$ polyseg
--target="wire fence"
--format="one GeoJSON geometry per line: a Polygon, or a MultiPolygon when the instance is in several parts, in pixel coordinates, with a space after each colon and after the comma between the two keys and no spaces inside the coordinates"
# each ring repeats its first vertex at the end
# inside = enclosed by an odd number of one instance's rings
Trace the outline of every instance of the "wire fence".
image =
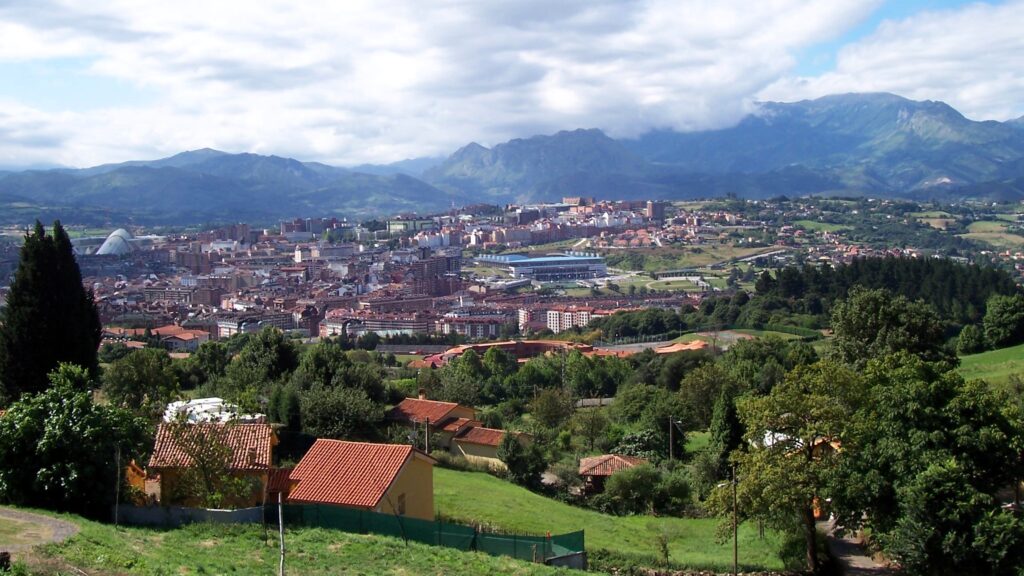
{"type": "MultiPolygon", "coordinates": [[[[538,536],[534,535],[505,534],[482,531],[474,527],[438,520],[433,521],[326,505],[299,505],[291,504],[283,506],[284,525],[329,528],[353,533],[386,535],[431,545],[444,546],[466,551],[471,550],[536,562],[544,562],[551,558],[565,556],[584,552],[584,531],[563,534],[538,536]]],[[[277,506],[268,506],[265,510],[266,522],[277,525],[277,506]]]]}

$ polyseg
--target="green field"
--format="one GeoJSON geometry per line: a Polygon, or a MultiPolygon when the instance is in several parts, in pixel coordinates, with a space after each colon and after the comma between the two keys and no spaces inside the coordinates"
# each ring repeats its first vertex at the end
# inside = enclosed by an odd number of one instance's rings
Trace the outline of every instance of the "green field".
{"type": "Polygon", "coordinates": [[[998,249],[1018,249],[1024,246],[1024,237],[1016,234],[995,232],[971,232],[973,233],[963,234],[958,236],[968,239],[986,243],[998,249]]]}
{"type": "MultiPolygon", "coordinates": [[[[511,531],[534,534],[552,533],[557,534],[584,529],[587,551],[604,550],[617,553],[644,556],[653,566],[658,556],[656,535],[664,530],[675,536],[669,544],[670,559],[673,563],[695,569],[704,569],[724,572],[732,568],[732,542],[720,542],[715,536],[718,520],[643,516],[611,516],[562,503],[533,493],[512,484],[483,473],[464,472],[434,468],[435,506],[439,514],[465,522],[488,525],[511,531]]],[[[782,569],[782,563],[778,555],[781,538],[776,534],[770,534],[762,540],[758,538],[756,525],[741,525],[739,541],[740,564],[748,569],[782,569]]]]}
{"type": "MultiPolygon", "coordinates": [[[[116,528],[70,516],[62,516],[80,527],[82,532],[63,543],[43,546],[26,555],[15,554],[15,560],[24,560],[35,575],[93,574],[116,575],[126,574],[157,575],[231,574],[262,575],[277,574],[279,553],[276,531],[265,532],[260,525],[224,525],[198,524],[172,530],[157,530],[138,528],[116,528]]],[[[569,570],[558,570],[509,558],[413,543],[405,544],[400,538],[365,536],[324,529],[303,528],[286,531],[286,571],[291,574],[312,575],[344,575],[385,574],[406,576],[452,574],[471,576],[482,574],[502,574],[526,576],[568,575],[569,570]]]]}
{"type": "Polygon", "coordinates": [[[797,335],[788,333],[768,330],[744,329],[736,329],[731,331],[743,334],[745,334],[760,338],[770,336],[774,336],[786,340],[791,340],[800,339],[801,337],[797,335]]]}
{"type": "Polygon", "coordinates": [[[778,248],[773,246],[761,247],[738,247],[732,244],[709,243],[695,246],[671,246],[656,248],[606,249],[600,253],[608,259],[610,267],[626,270],[640,270],[649,272],[706,267],[710,265],[773,251],[778,248]]]}
{"type": "Polygon", "coordinates": [[[1005,384],[1011,375],[1018,375],[1024,379],[1024,344],[1016,346],[960,357],[961,363],[958,371],[967,379],[982,379],[997,385],[1005,384]]]}
{"type": "Polygon", "coordinates": [[[834,232],[838,231],[851,229],[851,226],[840,224],[823,222],[811,220],[798,220],[793,222],[794,225],[801,227],[807,230],[814,231],[834,232]]]}
{"type": "Polygon", "coordinates": [[[971,233],[1000,233],[1005,231],[1007,225],[1005,222],[989,221],[977,221],[971,223],[968,227],[968,231],[971,233]]]}
{"type": "Polygon", "coordinates": [[[908,214],[909,216],[917,218],[935,219],[938,218],[949,218],[952,216],[949,212],[943,211],[926,211],[924,212],[913,212],[908,214]]]}

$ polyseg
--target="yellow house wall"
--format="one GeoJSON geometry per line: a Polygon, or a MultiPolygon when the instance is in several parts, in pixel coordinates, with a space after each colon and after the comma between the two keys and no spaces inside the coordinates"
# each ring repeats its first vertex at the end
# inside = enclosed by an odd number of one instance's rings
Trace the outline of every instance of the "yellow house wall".
{"type": "Polygon", "coordinates": [[[421,458],[413,457],[407,462],[378,505],[377,511],[389,514],[394,514],[398,505],[399,495],[405,494],[405,516],[428,520],[434,520],[433,477],[433,465],[421,458]]]}
{"type": "Polygon", "coordinates": [[[452,442],[450,452],[454,455],[463,457],[472,462],[479,462],[484,463],[493,469],[506,469],[505,465],[497,456],[497,448],[491,446],[472,443],[460,442],[456,440],[452,442]]]}

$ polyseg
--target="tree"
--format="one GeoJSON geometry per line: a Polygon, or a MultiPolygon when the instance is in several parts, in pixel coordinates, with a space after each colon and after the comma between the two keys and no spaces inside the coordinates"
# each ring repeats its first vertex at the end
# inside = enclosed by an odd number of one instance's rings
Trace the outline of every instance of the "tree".
{"type": "Polygon", "coordinates": [[[716,401],[714,408],[709,431],[710,438],[707,450],[713,453],[717,459],[717,469],[719,477],[724,477],[728,466],[728,460],[731,453],[742,446],[743,434],[743,427],[736,412],[735,399],[724,389],[716,401]]]}
{"type": "Polygon", "coordinates": [[[1024,560],[1019,545],[1024,528],[1021,518],[1001,509],[995,493],[1022,477],[1021,450],[1024,440],[1018,404],[995,393],[982,381],[967,382],[944,364],[927,363],[904,352],[870,362],[864,373],[869,389],[862,409],[851,412],[847,437],[851,446],[857,446],[842,461],[832,485],[833,507],[841,523],[848,528],[869,527],[886,553],[900,562],[909,574],[1011,574],[1024,567],[1024,560]]]}
{"type": "Polygon", "coordinates": [[[572,419],[572,428],[574,433],[586,440],[588,450],[593,451],[598,440],[603,438],[610,424],[608,417],[603,408],[584,408],[576,411],[572,419]]]}
{"type": "Polygon", "coordinates": [[[831,351],[833,358],[862,369],[869,359],[881,357],[901,351],[906,351],[928,361],[939,361],[956,362],[956,358],[943,349],[945,338],[943,328],[934,310],[922,301],[912,301],[901,295],[894,295],[886,289],[867,290],[858,286],[851,289],[847,299],[835,304],[831,318],[832,328],[835,334],[831,351]]]}
{"type": "Polygon", "coordinates": [[[962,328],[957,340],[957,352],[961,354],[972,354],[980,352],[987,348],[987,344],[984,331],[978,325],[970,324],[962,328]]]}
{"type": "Polygon", "coordinates": [[[145,422],[125,410],[93,404],[91,390],[96,385],[84,368],[62,363],[49,377],[51,386],[37,394],[27,394],[11,405],[0,421],[0,500],[18,505],[72,512],[99,519],[108,518],[115,494],[115,485],[121,472],[117,465],[119,454],[121,466],[142,454],[147,437],[145,422]]]}
{"type": "Polygon", "coordinates": [[[986,302],[986,312],[983,323],[985,336],[988,342],[995,348],[1000,348],[1013,345],[1024,341],[1024,295],[1017,295],[1010,296],[994,295],[986,302]]]}
{"type": "MultiPolygon", "coordinates": [[[[859,406],[861,384],[857,375],[846,367],[833,362],[823,361],[816,364],[796,368],[766,396],[744,398],[737,403],[738,414],[746,432],[745,439],[751,448],[736,454],[738,484],[736,488],[743,517],[757,518],[780,530],[797,532],[804,538],[807,569],[815,572],[819,566],[814,510],[816,502],[823,501],[828,494],[827,481],[838,463],[838,454],[831,443],[841,440],[846,420],[855,406],[859,406]]],[[[731,515],[733,501],[730,486],[713,490],[708,506],[722,517],[731,515]]]]}
{"type": "Polygon", "coordinates": [[[547,466],[542,453],[537,445],[531,443],[528,447],[524,446],[517,435],[510,432],[505,432],[497,452],[497,456],[506,466],[509,479],[515,483],[530,488],[537,488],[540,483],[541,474],[547,466]]]}
{"type": "Polygon", "coordinates": [[[362,389],[338,387],[331,388],[320,385],[316,385],[300,395],[301,415],[301,422],[305,432],[316,437],[342,439],[372,436],[373,427],[383,419],[383,406],[372,401],[362,389]]]}
{"type": "Polygon", "coordinates": [[[47,236],[42,225],[37,221],[34,231],[26,236],[21,252],[19,265],[7,296],[7,306],[0,313],[0,402],[19,399],[23,393],[39,392],[49,385],[48,374],[64,361],[84,367],[93,378],[98,374],[97,350],[101,339],[101,327],[91,292],[84,289],[78,267],[73,254],[70,241],[59,222],[55,222],[52,236],[47,236]]]}
{"type": "Polygon", "coordinates": [[[206,508],[223,508],[230,507],[253,492],[257,482],[254,477],[234,474],[231,469],[235,456],[230,439],[235,422],[193,424],[183,420],[162,425],[174,444],[187,458],[190,465],[182,467],[173,485],[175,501],[195,500],[198,506],[206,508]]]}
{"type": "Polygon", "coordinates": [[[131,410],[137,414],[148,417],[155,417],[162,413],[167,402],[172,399],[178,388],[169,354],[164,349],[147,348],[137,350],[114,362],[103,372],[103,390],[111,403],[131,410]]]}
{"type": "Polygon", "coordinates": [[[529,411],[538,424],[549,430],[558,429],[573,414],[573,404],[572,397],[567,393],[558,389],[552,388],[541,391],[529,405],[529,411]]]}

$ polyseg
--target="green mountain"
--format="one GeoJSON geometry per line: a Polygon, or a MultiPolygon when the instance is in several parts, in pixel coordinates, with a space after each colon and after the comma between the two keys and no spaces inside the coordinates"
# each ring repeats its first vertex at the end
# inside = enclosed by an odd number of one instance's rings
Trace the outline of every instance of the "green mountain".
{"type": "Polygon", "coordinates": [[[483,194],[497,200],[550,199],[579,194],[609,197],[689,198],[733,193],[748,197],[839,192],[914,197],[958,197],[970,190],[959,188],[1024,176],[1024,119],[1005,123],[971,121],[943,102],[916,102],[892,94],[846,94],[793,103],[764,103],[732,128],[686,133],[661,130],[630,140],[613,140],[597,130],[580,130],[511,141],[489,149],[474,143],[459,150],[441,165],[424,173],[425,180],[441,188],[483,194]]]}

